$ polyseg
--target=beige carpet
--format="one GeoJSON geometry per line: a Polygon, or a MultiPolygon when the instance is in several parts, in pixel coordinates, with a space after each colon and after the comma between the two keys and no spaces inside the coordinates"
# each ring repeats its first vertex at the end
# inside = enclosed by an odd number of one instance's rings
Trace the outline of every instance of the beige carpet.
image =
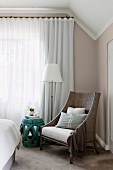
{"type": "Polygon", "coordinates": [[[16,154],[16,161],[13,166],[12,169],[13,170],[113,170],[113,153],[112,155],[109,151],[105,151],[102,149],[100,149],[100,153],[99,155],[95,154],[95,153],[92,149],[88,149],[86,153],[81,155],[82,156],[74,156],[74,164],[72,165],[69,164],[69,154],[67,148],[61,146],[51,145],[45,145],[42,150],[41,152],[39,148],[29,148],[21,147],[21,148],[16,154]]]}

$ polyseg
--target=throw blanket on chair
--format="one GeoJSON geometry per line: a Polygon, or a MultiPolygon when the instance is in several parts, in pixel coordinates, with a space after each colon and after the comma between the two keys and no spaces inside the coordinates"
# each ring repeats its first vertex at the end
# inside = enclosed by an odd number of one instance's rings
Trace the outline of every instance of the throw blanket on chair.
{"type": "Polygon", "coordinates": [[[78,128],[70,134],[69,138],[68,139],[68,145],[70,153],[72,151],[85,151],[86,149],[86,138],[87,140],[86,135],[86,122],[85,122],[81,124],[79,128],[78,128]]]}

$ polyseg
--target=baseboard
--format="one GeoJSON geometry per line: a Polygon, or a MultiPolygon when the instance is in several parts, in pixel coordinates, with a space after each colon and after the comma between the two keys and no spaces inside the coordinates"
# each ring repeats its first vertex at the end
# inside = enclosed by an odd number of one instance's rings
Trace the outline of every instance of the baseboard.
{"type": "Polygon", "coordinates": [[[109,150],[109,145],[106,145],[104,141],[96,134],[96,138],[99,143],[105,150],[109,150]]]}

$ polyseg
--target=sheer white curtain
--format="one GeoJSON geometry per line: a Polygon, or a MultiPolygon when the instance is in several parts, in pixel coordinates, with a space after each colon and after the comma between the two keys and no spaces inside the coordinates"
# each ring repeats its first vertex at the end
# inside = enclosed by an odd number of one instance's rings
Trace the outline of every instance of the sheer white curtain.
{"type": "Polygon", "coordinates": [[[41,87],[41,83],[42,70],[45,59],[44,49],[43,44],[43,37],[40,36],[43,35],[43,24],[41,19],[22,18],[2,18],[4,19],[0,19],[0,118],[6,118],[11,119],[17,123],[18,126],[25,115],[27,110],[27,107],[34,107],[38,112],[39,110],[40,105],[41,87]]]}
{"type": "Polygon", "coordinates": [[[63,82],[62,83],[53,83],[53,94],[51,94],[51,84],[50,83],[43,83],[43,88],[42,88],[42,103],[41,106],[43,107],[41,109],[42,116],[44,118],[45,122],[47,122],[51,120],[51,108],[53,108],[52,118],[55,117],[59,112],[61,108],[62,108],[65,102],[66,102],[67,96],[69,95],[69,93],[71,90],[74,90],[74,55],[73,55],[73,33],[74,33],[74,20],[71,18],[69,19],[64,18],[64,19],[59,18],[59,19],[53,19],[52,17],[50,20],[46,20],[46,22],[44,22],[44,32],[45,32],[45,36],[44,36],[44,46],[45,46],[46,52],[45,55],[47,56],[45,58],[47,60],[45,61],[46,63],[58,63],[60,67],[61,75],[62,75],[63,82]],[[51,95],[53,95],[53,102],[51,103],[51,95]],[[51,105],[53,103],[53,106],[51,107],[51,105]]]}
{"type": "Polygon", "coordinates": [[[45,64],[48,63],[57,63],[59,64],[63,81],[62,83],[53,83],[53,97],[54,95],[53,104],[53,117],[58,113],[65,102],[70,90],[74,90],[74,69],[73,46],[73,37],[74,19],[49,18],[41,19],[33,18],[1,18],[0,21],[0,118],[6,118],[11,119],[19,125],[22,119],[26,113],[27,106],[31,106],[40,112],[46,123],[50,120],[49,114],[51,110],[51,91],[49,83],[42,83],[41,80],[45,64]]]}

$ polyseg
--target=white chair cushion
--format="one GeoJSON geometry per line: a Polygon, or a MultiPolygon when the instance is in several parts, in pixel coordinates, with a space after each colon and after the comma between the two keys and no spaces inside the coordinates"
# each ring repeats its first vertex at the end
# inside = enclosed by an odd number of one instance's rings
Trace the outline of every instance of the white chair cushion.
{"type": "Polygon", "coordinates": [[[74,131],[70,129],[66,129],[54,127],[43,127],[42,130],[42,134],[46,136],[57,140],[60,141],[67,143],[67,140],[71,132],[72,132],[74,131]]]}

